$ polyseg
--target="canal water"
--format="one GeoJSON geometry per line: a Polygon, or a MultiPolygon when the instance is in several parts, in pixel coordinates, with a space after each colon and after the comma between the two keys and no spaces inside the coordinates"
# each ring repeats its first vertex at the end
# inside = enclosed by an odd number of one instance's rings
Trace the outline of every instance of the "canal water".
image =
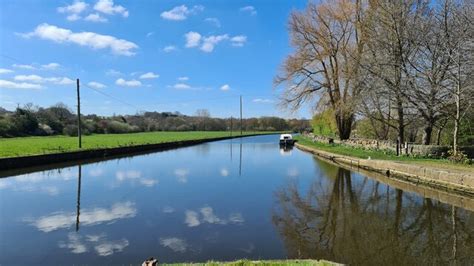
{"type": "Polygon", "coordinates": [[[420,189],[370,177],[329,164],[297,149],[280,150],[277,135],[271,135],[213,142],[178,149],[13,176],[0,179],[0,265],[113,264],[138,264],[152,255],[161,262],[201,262],[209,260],[311,258],[354,264],[440,265],[451,264],[474,264],[474,200],[440,192],[420,189]]]}

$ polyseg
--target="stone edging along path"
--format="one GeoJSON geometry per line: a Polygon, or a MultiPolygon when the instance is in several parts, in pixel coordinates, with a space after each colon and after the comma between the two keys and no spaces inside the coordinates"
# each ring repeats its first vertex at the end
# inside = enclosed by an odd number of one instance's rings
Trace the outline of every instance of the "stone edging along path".
{"type": "Polygon", "coordinates": [[[384,160],[363,159],[322,151],[315,148],[306,146],[296,143],[296,147],[304,151],[309,152],[326,160],[348,166],[353,168],[357,168],[377,172],[386,175],[387,177],[399,179],[416,184],[421,184],[436,188],[474,196],[474,173],[456,173],[428,167],[384,160]]]}
{"type": "Polygon", "coordinates": [[[200,144],[208,142],[245,137],[268,135],[274,134],[276,133],[270,133],[268,134],[255,134],[220,137],[192,140],[188,140],[150,144],[117,147],[111,148],[87,149],[76,151],[26,156],[14,157],[0,158],[0,171],[12,170],[21,168],[25,168],[39,166],[69,162],[93,159],[104,159],[110,157],[114,157],[129,156],[136,153],[151,152],[160,151],[200,144]]]}

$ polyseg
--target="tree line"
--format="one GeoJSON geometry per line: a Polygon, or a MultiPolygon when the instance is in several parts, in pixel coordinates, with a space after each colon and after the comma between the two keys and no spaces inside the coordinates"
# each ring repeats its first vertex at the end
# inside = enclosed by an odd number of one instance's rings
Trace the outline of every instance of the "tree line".
{"type": "MultiPolygon", "coordinates": [[[[232,129],[236,131],[240,130],[240,119],[222,118],[212,118],[208,110],[199,108],[194,116],[189,116],[176,112],[143,112],[133,115],[115,115],[107,117],[94,114],[81,115],[81,122],[82,134],[97,134],[163,131],[228,131],[232,129]]],[[[0,137],[38,136],[55,135],[63,135],[76,136],[78,131],[77,122],[77,116],[67,105],[60,103],[46,108],[35,106],[31,103],[23,106],[19,106],[12,112],[0,107],[0,137]]],[[[247,131],[288,131],[301,132],[310,128],[309,121],[302,119],[284,119],[276,117],[262,117],[258,118],[246,118],[242,120],[242,130],[247,131]]]]}
{"type": "Polygon", "coordinates": [[[467,0],[402,0],[398,1],[384,0],[327,0],[318,2],[309,2],[305,10],[292,12],[289,19],[289,34],[294,51],[284,61],[280,72],[275,79],[276,86],[282,85],[281,103],[284,107],[297,109],[304,103],[313,102],[319,114],[330,108],[339,138],[348,139],[356,125],[360,124],[358,132],[369,131],[377,139],[397,139],[402,142],[417,139],[413,134],[414,129],[421,129],[421,143],[433,145],[435,132],[439,143],[441,132],[448,129],[455,154],[462,134],[473,135],[474,114],[472,105],[474,101],[474,2],[467,0]]]}

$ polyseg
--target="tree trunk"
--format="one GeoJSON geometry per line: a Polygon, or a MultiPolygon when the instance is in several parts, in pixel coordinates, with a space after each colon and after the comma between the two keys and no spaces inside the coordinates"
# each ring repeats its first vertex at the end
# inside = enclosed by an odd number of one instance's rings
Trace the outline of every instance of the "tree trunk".
{"type": "Polygon", "coordinates": [[[398,122],[398,136],[400,140],[401,143],[404,143],[405,139],[404,133],[405,129],[404,119],[403,104],[401,99],[399,98],[401,97],[397,97],[397,104],[398,122]]]}
{"type": "Polygon", "coordinates": [[[431,138],[434,125],[430,122],[426,127],[425,125],[423,137],[422,144],[426,145],[430,145],[431,143],[431,138]]]}
{"type": "Polygon", "coordinates": [[[353,114],[347,114],[343,112],[339,111],[340,112],[336,112],[336,121],[340,140],[345,140],[350,138],[353,120],[353,114]]]}
{"type": "Polygon", "coordinates": [[[443,128],[444,127],[440,127],[439,129],[438,127],[437,138],[437,145],[440,145],[440,139],[443,128]]]}

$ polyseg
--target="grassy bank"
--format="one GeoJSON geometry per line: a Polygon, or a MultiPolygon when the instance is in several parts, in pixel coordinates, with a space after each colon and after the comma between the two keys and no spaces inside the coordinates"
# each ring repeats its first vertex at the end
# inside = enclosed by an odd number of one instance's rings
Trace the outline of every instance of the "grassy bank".
{"type": "MultiPolygon", "coordinates": [[[[122,134],[100,134],[85,136],[82,137],[82,145],[83,149],[109,148],[116,147],[150,144],[189,140],[195,140],[224,137],[230,136],[230,132],[220,131],[196,131],[194,132],[153,132],[122,134]]],[[[8,138],[0,138],[0,158],[42,154],[58,153],[78,150],[78,138],[65,136],[46,136],[44,137],[30,137],[8,138]]],[[[267,134],[270,132],[244,132],[244,135],[259,134],[267,134]]],[[[239,135],[241,132],[233,132],[233,135],[239,135]]]]}
{"type": "Polygon", "coordinates": [[[319,260],[267,260],[257,261],[241,260],[230,262],[217,262],[195,263],[187,263],[165,264],[161,265],[184,266],[216,266],[220,265],[235,266],[252,266],[256,265],[263,266],[291,266],[295,265],[302,266],[321,266],[338,265],[329,261],[319,260]]]}
{"type": "Polygon", "coordinates": [[[474,171],[474,165],[462,164],[454,163],[446,159],[435,159],[418,157],[402,156],[397,156],[391,152],[379,150],[371,150],[347,146],[339,144],[331,144],[318,142],[314,142],[310,139],[302,136],[297,136],[296,138],[299,144],[324,151],[347,156],[364,159],[369,159],[367,158],[382,160],[388,160],[406,163],[415,164],[437,168],[464,171],[474,171]]]}

